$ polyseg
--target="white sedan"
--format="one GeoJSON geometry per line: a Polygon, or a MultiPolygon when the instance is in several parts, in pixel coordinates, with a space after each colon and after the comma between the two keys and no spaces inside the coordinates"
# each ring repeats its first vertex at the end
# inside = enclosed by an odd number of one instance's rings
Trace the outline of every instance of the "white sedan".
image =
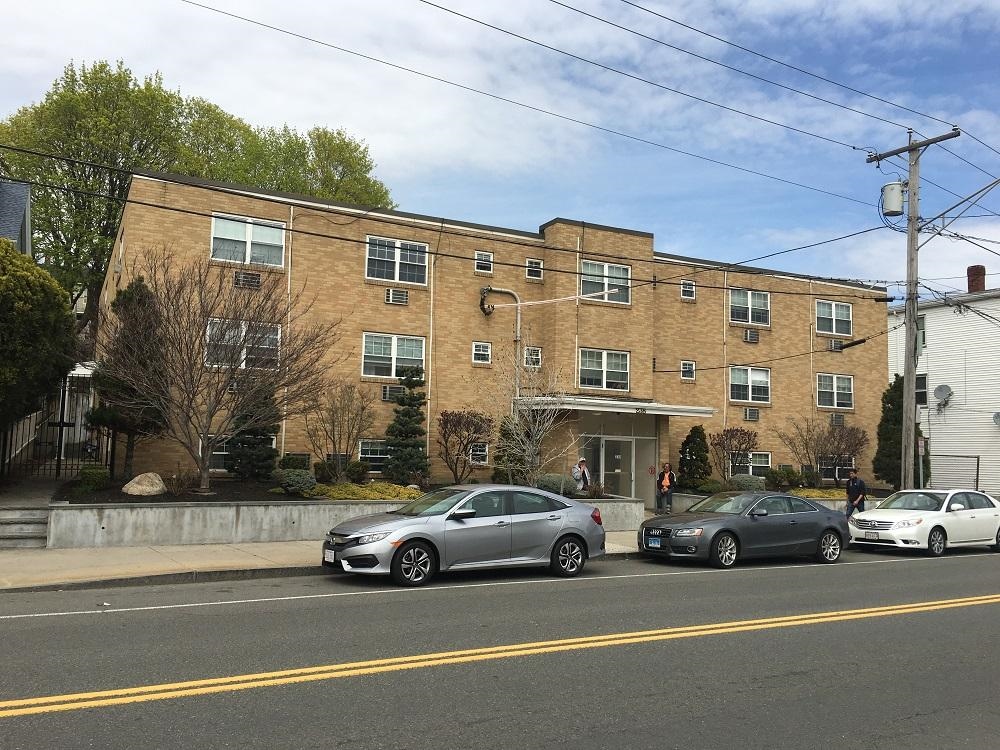
{"type": "Polygon", "coordinates": [[[940,556],[946,548],[989,545],[1000,553],[1000,503],[985,493],[972,490],[905,490],[894,493],[872,510],[853,514],[849,520],[852,545],[871,547],[890,547],[924,549],[932,556],[940,556]]]}

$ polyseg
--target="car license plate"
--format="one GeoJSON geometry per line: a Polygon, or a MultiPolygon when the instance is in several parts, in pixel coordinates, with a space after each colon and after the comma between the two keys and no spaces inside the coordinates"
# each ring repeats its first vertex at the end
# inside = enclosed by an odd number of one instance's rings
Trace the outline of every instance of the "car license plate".
{"type": "Polygon", "coordinates": [[[661,539],[657,537],[651,537],[647,539],[647,548],[661,548],[661,539]]]}
{"type": "Polygon", "coordinates": [[[878,532],[870,531],[865,531],[865,538],[871,540],[878,540],[879,536],[878,532]]]}
{"type": "Polygon", "coordinates": [[[336,554],[334,550],[330,549],[324,549],[324,562],[336,562],[336,554]]]}

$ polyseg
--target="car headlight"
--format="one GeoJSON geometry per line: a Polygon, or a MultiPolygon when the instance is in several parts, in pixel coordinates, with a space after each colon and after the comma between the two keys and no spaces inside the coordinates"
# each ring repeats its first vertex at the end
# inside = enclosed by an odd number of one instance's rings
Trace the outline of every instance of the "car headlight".
{"type": "Polygon", "coordinates": [[[852,516],[848,517],[848,521],[849,525],[857,527],[859,525],[856,518],[852,515],[852,516]]]}
{"type": "Polygon", "coordinates": [[[378,533],[366,534],[359,537],[357,543],[359,545],[364,545],[380,541],[389,536],[393,532],[380,532],[378,533]]]}
{"type": "Polygon", "coordinates": [[[681,528],[673,532],[673,537],[695,537],[703,535],[703,528],[681,528]]]}
{"type": "Polygon", "coordinates": [[[892,529],[898,529],[914,527],[920,525],[923,521],[922,517],[921,518],[913,519],[902,520],[897,522],[893,524],[892,529]]]}

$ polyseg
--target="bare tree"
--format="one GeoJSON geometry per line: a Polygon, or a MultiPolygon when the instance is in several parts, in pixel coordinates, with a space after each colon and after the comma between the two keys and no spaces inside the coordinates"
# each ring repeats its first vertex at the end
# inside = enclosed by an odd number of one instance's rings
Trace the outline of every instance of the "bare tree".
{"type": "Polygon", "coordinates": [[[302,413],[312,405],[324,384],[323,376],[331,363],[330,351],[335,342],[337,321],[321,321],[310,315],[312,304],[301,291],[288,290],[286,275],[258,268],[221,266],[205,260],[179,261],[163,248],[142,254],[122,272],[126,278],[142,277],[152,294],[150,327],[155,327],[155,337],[132,337],[123,343],[115,316],[103,316],[97,347],[98,362],[117,382],[127,385],[132,408],[154,408],[165,417],[164,437],[181,445],[198,467],[201,491],[209,491],[211,455],[238,431],[256,430],[273,421],[273,411],[254,412],[253,404],[272,403],[284,418],[302,413]],[[149,346],[157,346],[160,368],[153,370],[142,365],[150,360],[149,346]],[[116,341],[115,357],[107,357],[109,341],[116,341]]]}
{"type": "Polygon", "coordinates": [[[339,482],[345,479],[345,466],[341,456],[356,456],[360,439],[371,429],[375,422],[374,405],[377,397],[374,388],[361,385],[345,377],[340,376],[329,379],[314,402],[305,413],[306,430],[309,441],[314,453],[324,459],[329,455],[334,458],[327,464],[335,481],[339,482]]]}
{"type": "Polygon", "coordinates": [[[721,477],[725,480],[730,479],[732,465],[751,465],[751,453],[758,447],[758,432],[743,428],[731,427],[725,429],[718,433],[709,434],[709,441],[713,464],[721,477]]]}
{"type": "Polygon", "coordinates": [[[775,434],[788,449],[801,466],[811,466],[816,473],[819,469],[820,457],[829,453],[826,446],[828,439],[829,427],[827,423],[812,417],[806,418],[788,418],[788,430],[774,430],[775,434]]]}
{"type": "Polygon", "coordinates": [[[856,426],[839,425],[829,427],[825,446],[824,455],[832,457],[835,486],[840,487],[838,469],[848,466],[853,466],[853,460],[865,451],[870,442],[869,436],[863,428],[856,426]]]}
{"type": "Polygon", "coordinates": [[[472,461],[472,448],[475,443],[489,442],[495,427],[495,420],[490,416],[482,412],[473,410],[442,411],[438,418],[438,437],[439,455],[451,471],[456,484],[461,483],[471,475],[475,466],[472,461]]]}

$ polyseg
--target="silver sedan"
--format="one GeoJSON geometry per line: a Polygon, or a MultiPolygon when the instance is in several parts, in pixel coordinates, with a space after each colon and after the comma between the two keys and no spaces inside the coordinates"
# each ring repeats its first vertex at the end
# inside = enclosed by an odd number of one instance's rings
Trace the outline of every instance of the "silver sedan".
{"type": "Polygon", "coordinates": [[[565,577],[578,576],[588,559],[605,554],[605,534],[599,509],[537,488],[503,485],[456,485],[435,490],[394,511],[359,517],[345,521],[332,528],[323,542],[323,565],[354,573],[390,575],[397,584],[411,586],[426,584],[437,571],[511,567],[548,566],[553,574],[565,577]]]}

